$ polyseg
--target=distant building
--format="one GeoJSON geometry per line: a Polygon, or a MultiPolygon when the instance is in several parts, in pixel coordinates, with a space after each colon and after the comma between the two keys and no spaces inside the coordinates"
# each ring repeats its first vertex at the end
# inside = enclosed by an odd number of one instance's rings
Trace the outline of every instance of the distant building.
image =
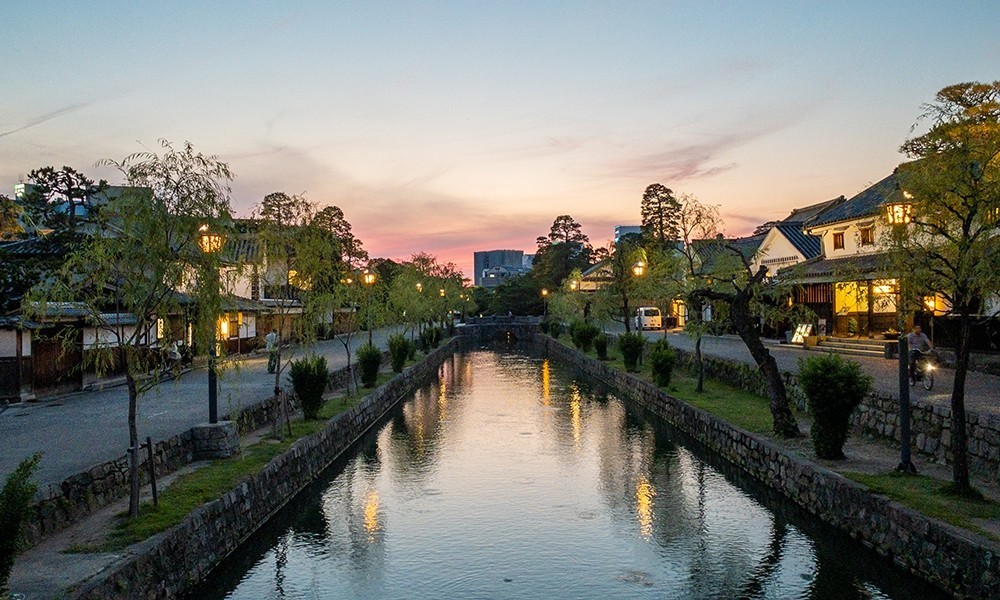
{"type": "Polygon", "coordinates": [[[522,267],[529,269],[533,269],[533,263],[535,256],[534,254],[524,254],[522,261],[522,267]]]}
{"type": "Polygon", "coordinates": [[[484,286],[484,277],[487,270],[497,267],[510,267],[520,269],[524,267],[524,253],[520,250],[515,250],[505,249],[503,250],[495,250],[474,252],[474,283],[478,286],[484,286]]]}
{"type": "Polygon", "coordinates": [[[614,228],[614,240],[617,244],[623,236],[630,234],[641,234],[642,230],[641,226],[635,225],[616,225],[614,228]]]}
{"type": "Polygon", "coordinates": [[[518,266],[503,266],[490,267],[483,272],[483,274],[481,286],[487,289],[493,289],[511,279],[525,275],[531,271],[531,269],[518,266]]]}

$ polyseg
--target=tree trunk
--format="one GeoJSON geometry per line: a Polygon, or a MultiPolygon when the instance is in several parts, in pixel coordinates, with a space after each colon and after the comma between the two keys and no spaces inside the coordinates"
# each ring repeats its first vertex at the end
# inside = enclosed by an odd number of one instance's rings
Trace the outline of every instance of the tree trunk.
{"type": "Polygon", "coordinates": [[[631,331],[629,315],[629,305],[627,295],[627,293],[622,293],[622,314],[625,327],[626,333],[630,333],[631,331]]]}
{"type": "Polygon", "coordinates": [[[970,310],[967,306],[963,306],[960,313],[959,328],[956,352],[956,361],[953,390],[951,397],[951,442],[953,458],[953,483],[956,493],[967,495],[971,493],[968,462],[965,399],[965,385],[969,362],[969,341],[971,326],[970,310]]]}
{"type": "Polygon", "coordinates": [[[129,516],[134,517],[138,515],[139,503],[139,479],[138,456],[137,409],[137,402],[138,390],[136,381],[131,369],[127,365],[126,377],[129,400],[128,415],[129,441],[129,471],[130,487],[129,516]]]}
{"type": "Polygon", "coordinates": [[[703,357],[701,347],[702,339],[703,335],[699,334],[696,339],[695,350],[697,370],[697,379],[696,392],[700,393],[704,391],[704,372],[703,357]]]}
{"type": "Polygon", "coordinates": [[[801,435],[788,401],[785,384],[774,358],[763,344],[757,331],[754,326],[749,304],[749,296],[742,292],[734,297],[730,304],[733,325],[750,352],[765,379],[768,391],[774,434],[784,438],[797,437],[801,435]]]}

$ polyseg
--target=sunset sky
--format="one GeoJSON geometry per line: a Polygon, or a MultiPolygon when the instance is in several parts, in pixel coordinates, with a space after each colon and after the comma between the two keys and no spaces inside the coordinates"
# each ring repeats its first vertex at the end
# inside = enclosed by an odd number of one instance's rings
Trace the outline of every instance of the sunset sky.
{"type": "Polygon", "coordinates": [[[189,142],[229,163],[235,173],[233,206],[243,216],[268,192],[302,193],[315,203],[340,205],[372,255],[401,259],[422,250],[457,263],[471,277],[472,251],[499,248],[534,250],[534,238],[546,233],[555,215],[572,214],[597,246],[607,243],[615,224],[638,224],[642,190],[653,181],[721,206],[728,234],[742,234],[799,206],[854,193],[889,173],[903,158],[897,150],[938,88],[963,81],[1000,79],[1000,2],[901,1],[781,2],[474,2],[10,2],[4,8],[4,44],[0,51],[0,193],[10,194],[19,177],[42,165],[67,166],[119,183],[116,173],[93,167],[97,160],[157,147],[157,138],[189,142]]]}

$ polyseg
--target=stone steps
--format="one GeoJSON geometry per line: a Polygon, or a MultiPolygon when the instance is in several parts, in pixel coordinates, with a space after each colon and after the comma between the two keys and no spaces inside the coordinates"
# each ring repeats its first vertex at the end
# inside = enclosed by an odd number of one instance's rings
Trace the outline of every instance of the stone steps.
{"type": "Polygon", "coordinates": [[[817,346],[806,349],[811,351],[815,351],[855,356],[864,356],[881,358],[885,356],[885,347],[887,342],[884,340],[876,340],[864,338],[837,338],[831,337],[819,342],[817,346]]]}

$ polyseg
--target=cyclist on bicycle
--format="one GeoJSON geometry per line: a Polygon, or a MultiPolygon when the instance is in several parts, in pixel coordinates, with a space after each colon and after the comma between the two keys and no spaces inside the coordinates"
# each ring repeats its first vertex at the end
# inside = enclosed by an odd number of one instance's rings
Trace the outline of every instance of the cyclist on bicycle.
{"type": "Polygon", "coordinates": [[[927,335],[923,333],[920,325],[915,325],[911,333],[906,335],[909,351],[909,364],[911,377],[914,377],[916,373],[916,361],[924,354],[932,350],[933,345],[927,335]]]}

